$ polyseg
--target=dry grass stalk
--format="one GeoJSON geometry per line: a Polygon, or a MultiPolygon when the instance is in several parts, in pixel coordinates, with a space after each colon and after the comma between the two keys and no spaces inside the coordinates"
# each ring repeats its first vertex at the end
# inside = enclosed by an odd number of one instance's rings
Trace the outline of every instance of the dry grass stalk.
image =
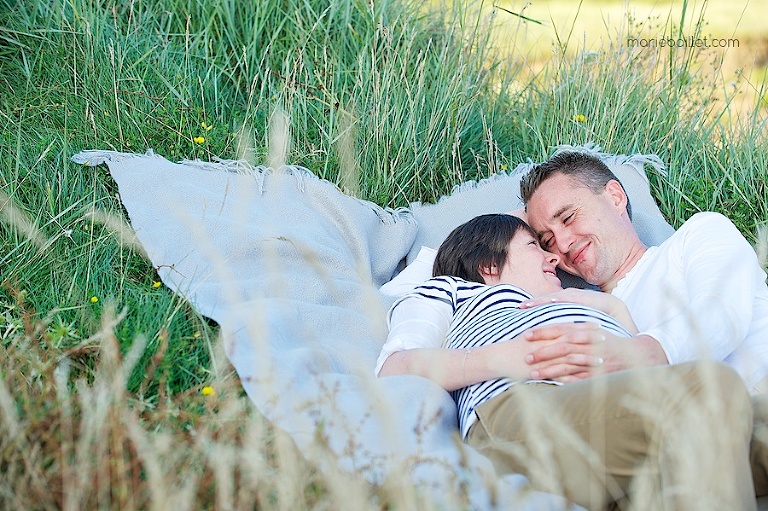
{"type": "MultiPolygon", "coordinates": [[[[289,437],[274,430],[248,403],[236,378],[224,378],[216,382],[215,396],[202,396],[196,388],[146,408],[126,390],[127,379],[146,344],[139,341],[122,357],[113,332],[122,316],[107,312],[100,332],[82,343],[98,351],[98,359],[90,373],[75,370],[78,358],[93,351],[78,349],[62,352],[50,348],[40,334],[42,330],[28,310],[26,327],[0,345],[5,366],[0,383],[0,466],[4,475],[0,482],[0,509],[124,509],[268,509],[349,508],[342,504],[349,496],[344,488],[324,489],[330,482],[302,457],[289,437]]],[[[354,503],[364,503],[369,493],[366,486],[359,484],[354,491],[354,503]]],[[[349,478],[334,478],[336,484],[349,478]]]]}
{"type": "Polygon", "coordinates": [[[6,223],[14,228],[31,242],[39,249],[43,249],[46,244],[46,240],[44,235],[36,226],[26,213],[14,204],[10,196],[5,192],[0,190],[0,221],[6,223]]]}

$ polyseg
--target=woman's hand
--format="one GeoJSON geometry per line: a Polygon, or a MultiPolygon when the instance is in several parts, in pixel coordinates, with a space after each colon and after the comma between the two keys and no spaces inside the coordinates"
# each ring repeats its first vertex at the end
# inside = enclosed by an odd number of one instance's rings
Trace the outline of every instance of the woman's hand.
{"type": "Polygon", "coordinates": [[[522,303],[519,308],[523,309],[535,307],[542,304],[559,303],[575,303],[594,308],[612,316],[616,319],[633,335],[637,334],[638,330],[625,304],[619,299],[608,293],[597,291],[572,288],[568,288],[561,291],[545,295],[535,297],[522,303]]]}
{"type": "Polygon", "coordinates": [[[530,378],[552,379],[563,382],[571,382],[601,374],[639,367],[668,364],[666,355],[657,340],[647,335],[641,335],[629,338],[616,336],[593,323],[559,323],[529,330],[522,335],[538,349],[525,357],[531,368],[530,378]]]}

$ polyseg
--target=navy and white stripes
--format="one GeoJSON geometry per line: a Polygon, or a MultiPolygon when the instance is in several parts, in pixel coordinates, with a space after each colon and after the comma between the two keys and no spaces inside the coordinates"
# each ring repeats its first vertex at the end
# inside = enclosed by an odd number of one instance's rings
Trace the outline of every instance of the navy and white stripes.
{"type": "MultiPolygon", "coordinates": [[[[455,349],[468,349],[509,340],[534,327],[565,322],[592,322],[617,335],[631,337],[630,333],[609,315],[583,305],[568,303],[552,303],[529,309],[519,309],[518,305],[532,296],[515,286],[505,284],[487,286],[451,277],[436,277],[414,290],[413,294],[451,304],[453,315],[443,347],[455,349]]],[[[486,381],[456,390],[451,393],[457,404],[459,416],[459,427],[464,438],[477,418],[474,411],[477,406],[503,392],[517,382],[506,378],[486,381]]]]}

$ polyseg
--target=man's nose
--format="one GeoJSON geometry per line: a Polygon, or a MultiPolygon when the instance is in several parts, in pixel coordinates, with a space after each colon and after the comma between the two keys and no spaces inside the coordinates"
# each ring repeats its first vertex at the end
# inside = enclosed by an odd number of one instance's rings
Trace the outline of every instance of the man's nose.
{"type": "Polygon", "coordinates": [[[558,253],[564,255],[568,253],[573,243],[573,237],[566,232],[561,231],[556,234],[553,233],[554,241],[554,245],[556,248],[558,253]]]}

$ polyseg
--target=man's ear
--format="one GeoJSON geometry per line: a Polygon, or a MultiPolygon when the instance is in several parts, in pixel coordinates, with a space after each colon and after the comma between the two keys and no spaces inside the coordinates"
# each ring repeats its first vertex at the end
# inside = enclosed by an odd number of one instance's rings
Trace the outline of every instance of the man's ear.
{"type": "Polygon", "coordinates": [[[628,199],[625,191],[620,183],[616,180],[610,180],[605,186],[605,190],[610,197],[614,205],[618,208],[625,210],[628,203],[628,199]]]}

